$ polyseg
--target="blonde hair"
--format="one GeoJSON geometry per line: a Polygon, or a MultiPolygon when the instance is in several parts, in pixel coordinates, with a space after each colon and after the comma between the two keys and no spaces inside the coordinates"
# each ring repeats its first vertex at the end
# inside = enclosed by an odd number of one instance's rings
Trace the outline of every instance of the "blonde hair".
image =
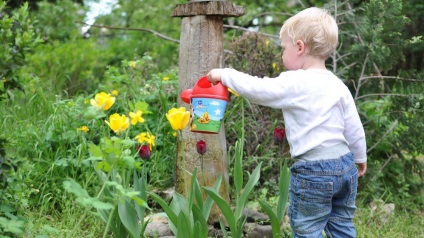
{"type": "Polygon", "coordinates": [[[303,10],[285,21],[280,31],[280,39],[282,39],[283,34],[287,33],[292,40],[294,45],[297,40],[302,40],[309,49],[308,54],[310,55],[322,57],[326,59],[333,53],[337,46],[338,42],[338,27],[335,20],[326,10],[314,7],[303,10]]]}

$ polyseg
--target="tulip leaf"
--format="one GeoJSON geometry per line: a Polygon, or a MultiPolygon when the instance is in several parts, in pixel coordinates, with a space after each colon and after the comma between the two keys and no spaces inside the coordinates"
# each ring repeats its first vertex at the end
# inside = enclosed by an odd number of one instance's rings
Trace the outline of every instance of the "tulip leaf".
{"type": "Polygon", "coordinates": [[[200,186],[197,179],[195,179],[193,184],[192,182],[194,193],[195,199],[197,204],[198,204],[199,207],[203,207],[204,206],[203,203],[203,198],[200,186]]]}
{"type": "Polygon", "coordinates": [[[190,223],[187,216],[181,210],[178,216],[177,230],[178,232],[176,235],[177,238],[192,238],[192,230],[190,226],[190,223]]]}
{"type": "MultiPolygon", "coordinates": [[[[145,203],[146,200],[147,202],[147,195],[146,191],[147,183],[145,177],[145,168],[143,167],[141,174],[142,174],[140,178],[138,178],[137,173],[135,170],[133,175],[134,185],[134,189],[135,191],[139,191],[140,193],[137,197],[141,199],[145,203]]],[[[138,206],[136,204],[135,209],[136,211],[139,219],[142,223],[143,225],[143,222],[145,214],[145,208],[149,208],[148,207],[147,203],[144,207],[144,204],[142,205],[137,202],[138,206]]]]}
{"type": "MultiPolygon", "coordinates": [[[[205,201],[203,209],[203,214],[206,220],[209,218],[210,212],[212,208],[214,200],[209,196],[208,196],[205,201]]],[[[213,191],[217,192],[217,194],[221,185],[222,177],[223,176],[219,176],[215,183],[213,187],[213,191]]]]}
{"type": "Polygon", "coordinates": [[[277,207],[277,216],[280,221],[283,219],[286,210],[288,198],[289,191],[290,177],[290,170],[287,165],[288,159],[284,159],[284,164],[282,167],[280,162],[280,175],[278,185],[280,193],[280,194],[277,207]]]}
{"type": "Polygon", "coordinates": [[[195,192],[195,188],[194,190],[195,185],[195,181],[197,181],[196,177],[197,173],[197,168],[195,168],[192,174],[191,181],[191,186],[189,198],[188,205],[188,210],[190,211],[192,207],[193,203],[193,201],[195,194],[194,194],[195,192]]]}
{"type": "Polygon", "coordinates": [[[198,238],[207,238],[208,232],[208,226],[207,221],[203,216],[201,209],[196,205],[194,204],[192,208],[193,215],[195,222],[196,220],[194,228],[193,237],[198,238]]]}
{"type": "Polygon", "coordinates": [[[202,233],[201,235],[202,227],[202,226],[200,222],[198,221],[197,220],[194,224],[193,235],[193,237],[198,238],[207,238],[207,233],[206,235],[205,237],[202,233]]]}
{"type": "Polygon", "coordinates": [[[215,202],[222,212],[227,222],[230,227],[230,230],[235,231],[236,229],[236,223],[233,212],[230,207],[228,203],[215,191],[212,189],[207,187],[203,187],[206,192],[215,202]]]}
{"type": "Polygon", "coordinates": [[[223,219],[219,218],[220,227],[223,234],[224,238],[228,238],[227,232],[225,228],[226,228],[226,226],[222,220],[223,219]]]}
{"type": "Polygon", "coordinates": [[[260,171],[262,162],[257,165],[257,166],[250,176],[248,181],[238,201],[237,200],[235,215],[236,219],[239,219],[242,215],[243,209],[247,201],[249,195],[258,181],[260,177],[260,171]]]}
{"type": "Polygon", "coordinates": [[[267,214],[270,220],[272,229],[273,237],[280,237],[281,233],[280,228],[280,220],[272,209],[269,204],[264,201],[263,202],[260,198],[258,201],[258,202],[262,208],[267,214]]]}
{"type": "Polygon", "coordinates": [[[167,215],[170,220],[173,224],[177,224],[178,222],[178,218],[174,211],[172,210],[170,206],[168,206],[164,200],[159,196],[151,192],[148,192],[149,195],[160,205],[167,215]]]}
{"type": "Polygon", "coordinates": [[[133,206],[129,201],[125,200],[124,203],[118,204],[118,211],[119,217],[122,223],[125,227],[127,231],[131,234],[132,237],[136,238],[140,237],[141,228],[138,225],[138,220],[133,206]]]}

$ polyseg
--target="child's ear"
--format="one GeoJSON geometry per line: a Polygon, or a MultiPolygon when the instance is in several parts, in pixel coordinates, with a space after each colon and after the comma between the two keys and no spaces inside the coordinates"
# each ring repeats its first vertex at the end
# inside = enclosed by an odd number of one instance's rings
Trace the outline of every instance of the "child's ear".
{"type": "Polygon", "coordinates": [[[305,51],[305,43],[301,40],[297,40],[296,42],[296,46],[298,50],[297,51],[298,54],[303,54],[305,51]]]}

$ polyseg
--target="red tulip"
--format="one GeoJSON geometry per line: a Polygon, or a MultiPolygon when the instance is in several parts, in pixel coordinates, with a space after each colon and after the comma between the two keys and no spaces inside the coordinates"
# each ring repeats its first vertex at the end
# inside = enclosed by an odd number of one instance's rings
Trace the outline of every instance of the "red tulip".
{"type": "Polygon", "coordinates": [[[198,153],[202,155],[206,153],[207,149],[207,146],[205,141],[203,140],[199,140],[196,144],[196,148],[198,153]]]}
{"type": "Polygon", "coordinates": [[[286,131],[285,133],[285,129],[277,127],[277,128],[274,129],[274,142],[278,144],[283,143],[285,137],[286,131]]]}
{"type": "Polygon", "coordinates": [[[143,146],[138,146],[136,147],[138,152],[141,159],[145,159],[146,160],[150,158],[151,154],[150,146],[148,145],[141,145],[143,146]]]}

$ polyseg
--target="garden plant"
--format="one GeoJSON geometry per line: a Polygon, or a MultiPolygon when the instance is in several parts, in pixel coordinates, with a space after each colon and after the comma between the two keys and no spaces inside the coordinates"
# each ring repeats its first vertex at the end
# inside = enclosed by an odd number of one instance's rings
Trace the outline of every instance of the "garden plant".
{"type": "MultiPolygon", "coordinates": [[[[173,6],[165,1],[120,0],[110,12],[97,17],[95,24],[85,25],[90,0],[58,0],[0,1],[0,237],[120,237],[145,237],[149,226],[159,215],[167,217],[171,231],[176,237],[210,237],[208,220],[212,207],[217,206],[221,212],[220,226],[222,237],[244,237],[247,220],[243,209],[248,208],[266,215],[274,237],[291,237],[286,214],[290,159],[287,143],[284,138],[284,121],[280,111],[251,104],[231,93],[224,119],[228,157],[231,201],[227,202],[218,194],[223,178],[218,179],[213,186],[202,186],[202,174],[209,144],[207,140],[195,141],[200,163],[195,171],[186,171],[190,179],[184,196],[175,192],[167,197],[165,192],[173,188],[175,179],[176,154],[184,148],[177,148],[177,140],[183,140],[181,130],[188,130],[189,110],[178,99],[178,39],[181,19],[170,18],[173,6]],[[88,30],[80,32],[84,25],[88,30]]],[[[290,15],[308,6],[328,7],[337,19],[340,31],[340,46],[328,61],[328,67],[339,76],[352,92],[366,132],[368,149],[368,172],[359,182],[356,219],[357,237],[424,237],[423,207],[424,135],[423,108],[424,102],[422,12],[424,8],[422,1],[379,0],[361,1],[239,1],[232,1],[247,8],[244,17],[224,19],[224,65],[260,76],[274,76],[283,70],[280,60],[278,34],[281,23],[290,15]]]]}

